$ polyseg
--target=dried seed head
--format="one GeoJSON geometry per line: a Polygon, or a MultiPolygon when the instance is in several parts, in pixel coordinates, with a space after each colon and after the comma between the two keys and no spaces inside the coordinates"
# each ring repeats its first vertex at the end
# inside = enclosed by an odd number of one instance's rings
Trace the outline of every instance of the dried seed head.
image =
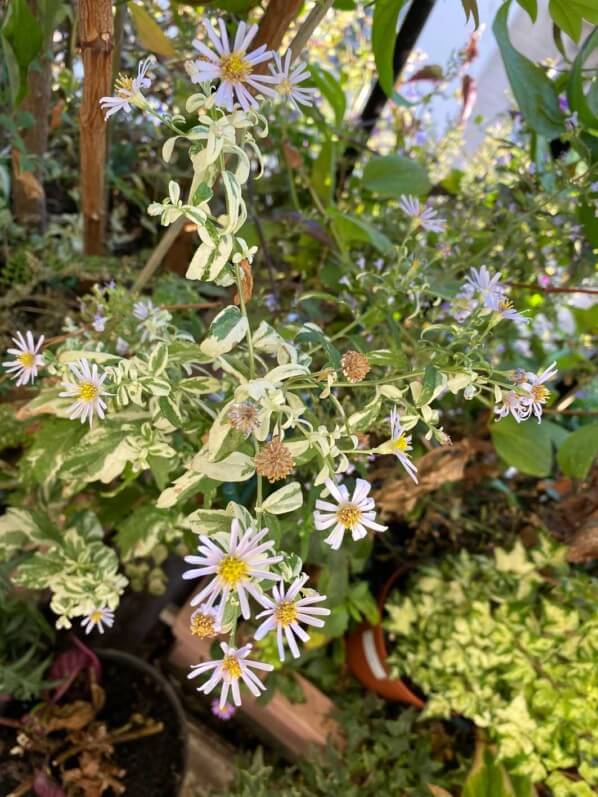
{"type": "Polygon", "coordinates": [[[343,356],[341,362],[343,373],[347,380],[352,383],[360,382],[364,379],[371,369],[367,356],[357,351],[349,350],[343,356]]]}
{"type": "Polygon", "coordinates": [[[268,478],[269,482],[272,483],[285,478],[293,471],[294,465],[290,450],[285,446],[280,437],[277,436],[264,446],[256,456],[254,461],[257,473],[268,478]]]}
{"type": "Polygon", "coordinates": [[[259,426],[260,419],[259,416],[259,407],[251,401],[244,401],[242,402],[236,402],[231,405],[227,414],[230,425],[235,429],[243,434],[247,437],[252,433],[256,431],[259,426]]]}
{"type": "Polygon", "coordinates": [[[203,612],[200,608],[191,614],[190,625],[190,630],[191,634],[200,638],[211,638],[217,636],[215,613],[209,613],[203,612]]]}

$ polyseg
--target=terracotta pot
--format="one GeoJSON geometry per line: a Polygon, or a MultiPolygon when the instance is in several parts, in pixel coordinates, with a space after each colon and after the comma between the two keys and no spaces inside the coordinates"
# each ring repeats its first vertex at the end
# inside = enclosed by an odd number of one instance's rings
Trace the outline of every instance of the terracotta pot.
{"type": "MultiPolygon", "coordinates": [[[[423,708],[425,702],[412,692],[401,678],[390,678],[387,665],[388,654],[386,648],[383,628],[381,624],[375,626],[365,622],[346,638],[346,654],[348,667],[354,676],[366,687],[387,700],[407,703],[418,708],[423,708]]],[[[395,572],[384,586],[379,596],[378,604],[381,616],[382,615],[388,594],[396,581],[409,571],[410,566],[404,566],[395,572]]]]}

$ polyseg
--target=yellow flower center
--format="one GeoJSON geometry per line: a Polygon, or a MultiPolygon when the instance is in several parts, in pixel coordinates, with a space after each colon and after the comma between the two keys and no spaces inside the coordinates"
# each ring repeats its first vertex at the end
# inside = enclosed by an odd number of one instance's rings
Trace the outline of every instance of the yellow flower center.
{"type": "Polygon", "coordinates": [[[348,503],[339,508],[337,512],[337,519],[345,529],[351,529],[360,521],[362,514],[361,510],[356,505],[348,503]]]}
{"type": "Polygon", "coordinates": [[[100,610],[96,610],[91,613],[90,618],[94,623],[99,623],[102,619],[102,613],[100,610]]]}
{"type": "Polygon", "coordinates": [[[130,98],[134,92],[133,91],[133,80],[132,78],[121,73],[118,77],[115,82],[115,94],[125,99],[130,98]]]}
{"type": "Polygon", "coordinates": [[[215,621],[213,616],[197,613],[191,618],[190,629],[190,633],[201,638],[213,637],[216,635],[215,628],[215,621]]]}
{"type": "Polygon", "coordinates": [[[223,79],[232,82],[239,82],[245,79],[251,73],[252,68],[248,61],[244,58],[244,53],[234,52],[230,54],[223,56],[220,61],[221,75],[223,79]]]}
{"type": "Polygon", "coordinates": [[[84,401],[89,402],[93,401],[98,395],[98,390],[97,386],[89,382],[83,382],[79,387],[79,398],[84,401]]]}
{"type": "Polygon", "coordinates": [[[285,627],[294,622],[297,618],[298,611],[295,603],[288,601],[284,601],[277,606],[274,613],[275,618],[278,624],[285,627]]]}
{"type": "Polygon", "coordinates": [[[236,586],[239,582],[248,577],[249,573],[246,563],[242,560],[232,555],[228,555],[221,560],[218,567],[218,574],[221,579],[227,586],[232,587],[236,586]]]}
{"type": "Polygon", "coordinates": [[[283,79],[276,87],[278,91],[281,95],[288,96],[292,93],[293,85],[289,79],[283,79]]]}
{"type": "Polygon", "coordinates": [[[403,435],[398,436],[400,437],[395,438],[392,442],[392,446],[393,450],[397,450],[403,452],[407,450],[408,443],[407,438],[403,435]]]}
{"type": "Polygon", "coordinates": [[[531,389],[532,396],[535,402],[544,403],[550,395],[550,391],[542,384],[536,384],[531,389]]]}
{"type": "Polygon", "coordinates": [[[17,359],[21,364],[24,368],[31,368],[35,363],[35,355],[29,352],[25,352],[17,356],[17,359]]]}
{"type": "Polygon", "coordinates": [[[233,655],[229,655],[224,657],[222,664],[222,666],[225,672],[230,678],[237,679],[241,676],[241,668],[237,658],[233,655]]]}
{"type": "Polygon", "coordinates": [[[511,301],[508,299],[504,298],[500,300],[499,305],[499,311],[503,312],[508,311],[513,309],[513,305],[511,301]]]}

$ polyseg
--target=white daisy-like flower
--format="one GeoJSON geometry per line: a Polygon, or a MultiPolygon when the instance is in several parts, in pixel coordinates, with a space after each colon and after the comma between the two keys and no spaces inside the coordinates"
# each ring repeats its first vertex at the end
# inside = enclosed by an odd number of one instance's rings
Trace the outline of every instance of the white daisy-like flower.
{"type": "Polygon", "coordinates": [[[153,304],[152,300],[148,298],[137,302],[133,306],[133,315],[139,320],[145,320],[153,314],[155,314],[159,309],[153,304]]]}
{"type": "Polygon", "coordinates": [[[506,417],[510,414],[517,423],[527,420],[530,416],[531,412],[530,404],[526,397],[513,391],[503,392],[501,402],[496,406],[494,411],[497,416],[496,421],[506,417]]]}
{"type": "Polygon", "coordinates": [[[220,646],[224,654],[223,659],[204,662],[192,666],[192,671],[187,675],[189,679],[211,672],[211,677],[197,690],[205,694],[211,693],[218,684],[222,684],[219,705],[221,709],[226,705],[229,691],[232,691],[233,702],[237,706],[242,705],[239,680],[242,680],[253,695],[258,698],[260,693],[266,691],[266,687],[252,670],[255,669],[270,673],[273,669],[272,665],[246,658],[252,649],[252,645],[248,644],[236,649],[223,641],[220,646]]]}
{"type": "Polygon", "coordinates": [[[101,332],[105,331],[105,326],[107,322],[108,318],[98,311],[94,317],[92,324],[93,329],[97,332],[101,332]]]}
{"type": "Polygon", "coordinates": [[[417,473],[417,468],[410,458],[408,452],[412,450],[411,440],[413,436],[404,434],[401,426],[400,417],[396,405],[391,411],[389,419],[391,434],[390,448],[408,474],[415,483],[418,484],[417,473]]]}
{"type": "Polygon", "coordinates": [[[247,50],[258,31],[258,25],[247,26],[245,22],[240,22],[231,47],[224,20],[218,19],[219,35],[208,20],[204,20],[205,29],[216,53],[199,40],[194,40],[193,44],[203,58],[185,65],[193,84],[219,80],[220,84],[214,96],[215,103],[233,112],[235,99],[245,112],[259,103],[249,89],[273,97],[278,93],[271,87],[277,80],[272,76],[254,74],[254,70],[257,65],[271,59],[273,54],[264,44],[248,54],[247,50]]]}
{"type": "Polygon", "coordinates": [[[403,196],[399,201],[399,206],[404,213],[412,219],[415,224],[420,226],[425,230],[430,232],[439,233],[444,232],[446,225],[445,220],[438,217],[437,211],[430,207],[421,204],[419,200],[413,196],[403,196]]]}
{"type": "Polygon", "coordinates": [[[260,640],[271,631],[276,630],[279,656],[281,661],[285,660],[284,641],[285,637],[294,658],[299,658],[300,652],[295,637],[306,643],[310,637],[299,624],[302,623],[320,628],[324,626],[324,621],[320,617],[330,615],[330,610],[324,607],[313,606],[313,604],[326,600],[326,597],[315,592],[304,597],[298,597],[300,591],[308,579],[307,574],[297,578],[285,592],[284,585],[275,585],[271,597],[264,595],[260,596],[260,602],[267,608],[256,617],[268,617],[258,628],[254,636],[255,640],[260,640]]]}
{"type": "Polygon", "coordinates": [[[525,396],[524,401],[528,402],[530,410],[538,420],[539,424],[543,413],[543,408],[550,395],[550,391],[546,388],[544,383],[556,377],[557,373],[556,363],[554,362],[546,369],[537,375],[530,372],[526,372],[526,380],[521,384],[521,388],[529,393],[529,397],[525,396]]]}
{"type": "Polygon", "coordinates": [[[45,339],[42,334],[36,343],[31,331],[26,331],[25,336],[19,330],[12,339],[16,346],[7,349],[7,354],[13,355],[13,359],[2,363],[9,373],[12,379],[16,379],[16,386],[19,387],[34,382],[38,372],[38,368],[44,365],[43,355],[39,353],[45,339]]]}
{"type": "Polygon", "coordinates": [[[138,63],[137,77],[133,78],[120,74],[115,82],[115,92],[113,96],[102,97],[99,102],[106,119],[121,110],[129,113],[132,105],[141,108],[146,106],[147,102],[142,92],[150,87],[151,81],[146,75],[154,58],[150,57],[138,63]]]}
{"type": "Polygon", "coordinates": [[[276,79],[276,89],[280,96],[289,100],[296,109],[300,111],[300,105],[311,106],[316,90],[312,88],[301,87],[298,85],[310,77],[309,73],[305,64],[301,62],[292,65],[292,54],[289,48],[283,58],[274,52],[275,65],[269,64],[270,71],[276,79]]]}
{"type": "Polygon", "coordinates": [[[102,607],[93,611],[86,617],[82,620],[81,624],[84,629],[86,634],[88,634],[96,627],[102,635],[104,632],[104,626],[111,628],[114,622],[114,612],[106,607],[102,607]]]}
{"type": "Polygon", "coordinates": [[[198,566],[184,572],[182,577],[187,580],[209,575],[214,577],[190,602],[194,606],[200,603],[213,606],[219,599],[218,620],[221,624],[228,597],[232,592],[237,594],[243,617],[248,620],[251,616],[248,598],[248,594],[259,600],[262,593],[258,583],[263,580],[278,581],[282,577],[269,571],[270,566],[279,563],[283,557],[279,555],[271,555],[275,543],[271,540],[262,542],[268,533],[267,527],[258,532],[250,527],[243,533],[238,519],[232,519],[229,539],[225,542],[216,541],[204,535],[200,535],[199,556],[193,555],[184,558],[187,563],[198,566]]]}
{"type": "Polygon", "coordinates": [[[152,341],[160,338],[172,317],[169,312],[154,305],[150,298],[135,303],[133,307],[133,314],[140,322],[137,327],[141,334],[141,342],[152,341]]]}
{"type": "Polygon", "coordinates": [[[480,269],[471,268],[460,293],[458,297],[469,298],[477,296],[488,309],[497,311],[504,296],[505,289],[501,282],[500,274],[494,274],[493,276],[484,264],[480,269]]]}
{"type": "Polygon", "coordinates": [[[375,522],[374,499],[368,495],[372,487],[367,480],[357,478],[355,487],[352,497],[345,485],[338,486],[329,478],[325,483],[325,487],[336,501],[336,505],[327,500],[317,499],[316,504],[316,510],[314,514],[314,523],[317,530],[326,530],[333,527],[332,532],[324,541],[337,551],[342,543],[345,532],[350,530],[354,540],[358,540],[366,536],[368,529],[378,532],[384,532],[388,527],[375,522]]]}
{"type": "Polygon", "coordinates": [[[516,323],[527,323],[528,319],[519,312],[515,310],[511,301],[507,298],[503,296],[498,302],[497,306],[495,311],[501,315],[506,320],[510,320],[516,323]]]}
{"type": "Polygon", "coordinates": [[[63,382],[64,391],[59,394],[60,397],[75,398],[75,402],[70,408],[70,419],[80,418],[82,424],[88,420],[91,427],[95,413],[102,420],[105,416],[106,404],[101,397],[108,394],[103,390],[103,384],[106,378],[106,372],[101,374],[96,363],[90,364],[88,360],[83,359],[68,364],[76,382],[63,382]]]}

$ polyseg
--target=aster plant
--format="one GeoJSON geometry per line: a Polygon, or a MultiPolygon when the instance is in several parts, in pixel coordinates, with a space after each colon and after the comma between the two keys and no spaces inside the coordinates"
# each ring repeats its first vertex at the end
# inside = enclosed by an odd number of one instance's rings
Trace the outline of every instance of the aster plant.
{"type": "Polygon", "coordinates": [[[182,219],[196,237],[185,278],[212,290],[222,303],[200,319],[205,331],[194,337],[160,299],[139,296],[114,283],[92,289],[78,317],[66,319],[64,338],[49,345],[18,333],[6,370],[23,388],[40,387],[19,410],[21,420],[37,418],[44,426],[19,463],[24,483],[34,489],[47,514],[14,507],[0,522],[0,557],[10,561],[26,548],[26,561],[15,564],[15,583],[51,590],[51,606],[62,628],[79,621],[87,633],[109,627],[127,581],[158,593],[164,586],[161,565],[170,551],[186,555],[186,579],[196,582],[189,633],[201,639],[221,638],[221,657],[192,667],[204,694],[220,688],[219,714],[242,702],[242,684],[255,697],[267,688],[267,673],[289,655],[297,659],[311,642],[343,633],[350,618],[377,620],[377,607],[367,588],[333,594],[335,567],[347,578],[352,554],[363,556],[388,530],[375,505],[367,475],[368,461],[395,457],[398,477],[418,485],[418,459],[427,448],[451,445],[442,405],[475,399],[496,428],[515,422],[522,430],[533,416],[540,422],[559,376],[553,365],[536,371],[503,365],[492,344],[496,329],[525,330],[528,320],[498,268],[460,263],[444,282],[449,208],[407,193],[378,212],[394,214],[384,231],[340,207],[325,207],[312,190],[338,279],[338,295],[303,295],[287,316],[269,315],[259,297],[263,250],[249,237],[248,185],[264,175],[271,113],[296,113],[319,101],[313,86],[304,86],[311,72],[288,53],[274,54],[264,45],[254,49],[255,28],[242,23],[234,33],[221,21],[207,21],[186,69],[192,85],[183,115],[166,114],[151,99],[151,61],[142,61],[134,78],[120,77],[113,96],[101,100],[106,116],[142,112],[155,118],[164,132],[163,157],[168,195],[148,205],[148,214],[166,228],[182,219]],[[98,511],[61,511],[64,503],[98,488],[98,511]],[[342,304],[345,320],[328,329],[325,308],[342,304]],[[110,538],[98,519],[114,505],[116,535],[110,538]],[[190,178],[184,186],[175,179],[174,158],[183,158],[190,178]],[[308,302],[320,302],[310,317],[302,308],[308,302]],[[197,551],[188,550],[192,533],[197,535],[197,551]],[[311,556],[319,567],[306,567],[311,556]]]}

